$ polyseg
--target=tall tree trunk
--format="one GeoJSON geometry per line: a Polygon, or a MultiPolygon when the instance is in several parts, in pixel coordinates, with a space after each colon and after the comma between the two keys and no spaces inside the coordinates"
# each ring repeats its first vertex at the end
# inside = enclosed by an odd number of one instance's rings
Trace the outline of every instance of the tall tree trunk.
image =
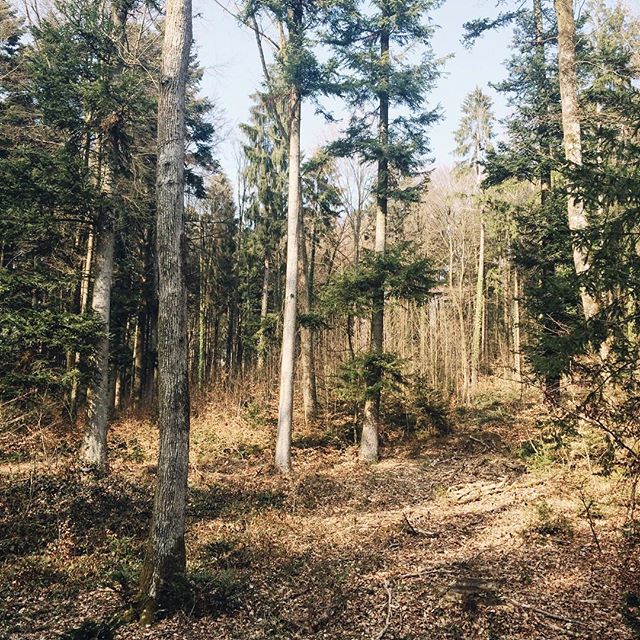
{"type": "Polygon", "coordinates": [[[95,355],[93,376],[87,390],[87,412],[84,437],[81,452],[84,463],[102,472],[106,469],[107,455],[107,427],[111,402],[109,386],[109,350],[110,306],[115,238],[113,216],[111,211],[105,210],[101,216],[97,233],[97,244],[95,254],[95,275],[91,305],[92,310],[102,322],[103,331],[99,339],[95,355]]]}
{"type": "Polygon", "coordinates": [[[84,315],[88,307],[90,284],[91,268],[93,260],[94,242],[94,232],[93,228],[90,228],[87,240],[87,246],[82,271],[80,294],[80,313],[84,315]]]}
{"type": "Polygon", "coordinates": [[[151,623],[157,605],[173,589],[176,578],[186,570],[186,555],[184,538],[189,446],[189,412],[187,299],[184,261],[185,257],[184,212],[185,108],[185,98],[192,30],[191,0],[167,0],[165,31],[162,51],[158,119],[157,201],[157,254],[159,271],[158,373],[160,446],[159,450],[157,480],[149,538],[141,575],[140,589],[141,623],[151,623]]]}
{"type": "Polygon", "coordinates": [[[512,321],[513,325],[513,348],[514,366],[515,380],[520,384],[522,381],[522,366],[521,343],[520,312],[520,290],[518,272],[515,268],[513,274],[513,317],[512,321]]]}
{"type": "MultiPolygon", "coordinates": [[[[81,277],[79,303],[80,315],[86,314],[88,308],[91,280],[91,270],[93,262],[95,236],[92,224],[88,231],[86,250],[82,268],[81,277]]],[[[93,157],[91,152],[94,142],[91,133],[88,133],[85,140],[84,161],[84,165],[95,177],[96,181],[99,185],[100,167],[100,161],[95,171],[93,157]]],[[[73,379],[70,394],[70,415],[74,421],[76,417],[79,403],[81,390],[77,377],[73,379]]],[[[76,369],[80,366],[80,353],[75,352],[73,361],[76,369]]],[[[97,155],[99,160],[101,154],[98,151],[97,155]]]]}
{"type": "MultiPolygon", "coordinates": [[[[464,403],[468,402],[469,398],[469,369],[468,346],[468,333],[465,321],[464,284],[465,271],[464,264],[464,250],[460,262],[458,289],[456,297],[456,306],[458,318],[459,331],[460,357],[461,374],[462,374],[461,395],[464,403]]],[[[448,336],[449,331],[445,331],[445,340],[448,336]]],[[[445,362],[445,372],[448,369],[446,361],[445,362]]],[[[448,350],[445,347],[445,356],[448,350]]],[[[454,296],[452,289],[451,296],[454,296]]]]}
{"type": "Polygon", "coordinates": [[[201,243],[199,262],[199,269],[200,281],[198,307],[198,344],[197,367],[197,374],[198,388],[202,390],[205,380],[206,358],[206,338],[207,298],[206,267],[204,253],[204,237],[201,243]]]}
{"type": "Polygon", "coordinates": [[[156,391],[157,356],[158,334],[158,272],[157,257],[152,246],[156,244],[155,239],[155,233],[150,233],[149,238],[147,271],[148,282],[145,288],[145,296],[146,318],[144,348],[144,369],[142,378],[141,399],[145,404],[151,402],[154,398],[156,391]]]}
{"type": "MultiPolygon", "coordinates": [[[[575,44],[576,34],[572,0],[554,0],[558,26],[558,55],[564,149],[566,159],[570,164],[578,166],[582,164],[581,128],[580,122],[577,85],[575,44]]],[[[569,227],[572,232],[580,232],[589,226],[582,202],[573,195],[569,193],[567,210],[569,227]]],[[[590,268],[587,252],[575,241],[573,247],[573,259],[576,273],[579,277],[590,268]]],[[[594,316],[599,310],[598,302],[582,286],[580,291],[584,316],[588,319],[594,316]]]]}
{"type": "MultiPolygon", "coordinates": [[[[105,331],[99,341],[96,352],[94,377],[87,390],[87,413],[82,453],[84,462],[103,471],[106,467],[107,450],[106,450],[109,409],[113,404],[109,386],[109,330],[110,302],[113,277],[113,259],[115,244],[115,220],[112,209],[107,208],[101,214],[97,229],[95,277],[92,299],[92,309],[104,323],[105,331]]],[[[107,138],[108,150],[102,190],[110,197],[114,197],[114,180],[120,167],[119,149],[120,133],[114,129],[109,131],[107,138]]],[[[117,42],[118,54],[116,66],[117,73],[122,73],[128,5],[113,2],[111,6],[111,13],[117,32],[117,42]]],[[[102,172],[98,168],[98,177],[102,172]]]]}
{"type": "Polygon", "coordinates": [[[134,408],[138,406],[141,398],[143,369],[144,368],[145,332],[146,319],[144,310],[142,307],[138,312],[136,320],[134,339],[133,358],[133,373],[131,383],[131,396],[134,408]]]}
{"type": "Polygon", "coordinates": [[[288,210],[286,275],[280,379],[278,429],[275,456],[275,465],[283,473],[289,472],[291,467],[291,448],[294,370],[296,339],[297,293],[300,190],[300,145],[301,99],[298,89],[293,89],[290,98],[289,168],[288,183],[288,210]]]}
{"type": "MultiPolygon", "coordinates": [[[[380,145],[382,150],[377,169],[377,199],[374,252],[380,257],[385,253],[386,243],[386,223],[388,207],[388,163],[387,154],[389,123],[389,93],[388,89],[389,73],[389,31],[386,27],[382,29],[380,40],[380,58],[385,74],[384,85],[379,95],[379,127],[378,134],[380,145]]],[[[381,396],[379,385],[382,373],[379,363],[374,361],[366,373],[367,397],[365,401],[359,456],[363,462],[374,462],[378,461],[379,439],[380,407],[381,396]]],[[[374,308],[371,319],[370,354],[373,358],[380,357],[384,349],[384,289],[380,286],[373,296],[374,308]]]]}
{"type": "Polygon", "coordinates": [[[473,390],[477,387],[479,374],[479,367],[482,339],[483,314],[484,300],[484,280],[485,258],[485,229],[483,217],[481,213],[480,228],[478,265],[475,302],[471,357],[471,386],[473,390]]]}
{"type": "Polygon", "coordinates": [[[270,269],[270,260],[269,253],[265,250],[264,261],[263,278],[261,298],[260,321],[260,332],[258,344],[258,350],[257,369],[259,373],[263,373],[266,360],[267,352],[266,320],[268,312],[269,291],[270,269]]]}
{"type": "MultiPolygon", "coordinates": [[[[540,153],[549,157],[541,164],[539,177],[540,185],[540,204],[544,208],[547,202],[552,186],[552,177],[550,161],[552,151],[549,136],[550,98],[548,82],[546,75],[546,63],[544,29],[542,5],[542,0],[533,0],[533,7],[535,38],[535,52],[539,76],[539,83],[537,89],[539,96],[537,132],[541,143],[540,153]]],[[[559,400],[561,381],[559,374],[550,374],[545,377],[544,384],[544,397],[547,402],[554,403],[559,400]]],[[[554,277],[555,273],[555,265],[552,261],[543,265],[543,282],[554,277]]],[[[554,333],[558,330],[552,319],[540,318],[544,329],[550,333],[554,333]]]]}
{"type": "MultiPolygon", "coordinates": [[[[91,272],[91,267],[93,262],[94,244],[94,231],[91,226],[88,233],[86,250],[82,268],[80,292],[80,314],[85,315],[88,307],[91,272]]],[[[79,384],[77,378],[73,378],[70,394],[70,414],[74,420],[77,413],[79,389],[79,384]]],[[[74,366],[78,367],[80,360],[80,354],[76,352],[73,359],[74,366]]]]}
{"type": "MultiPolygon", "coordinates": [[[[314,345],[315,339],[315,332],[312,326],[300,326],[300,340],[302,371],[302,388],[304,416],[306,421],[311,421],[317,416],[318,408],[317,388],[314,345]]],[[[313,297],[313,272],[315,236],[315,225],[311,234],[312,250],[311,260],[308,259],[305,236],[303,231],[300,245],[302,282],[301,283],[301,303],[302,313],[307,314],[312,313],[313,297]]]]}

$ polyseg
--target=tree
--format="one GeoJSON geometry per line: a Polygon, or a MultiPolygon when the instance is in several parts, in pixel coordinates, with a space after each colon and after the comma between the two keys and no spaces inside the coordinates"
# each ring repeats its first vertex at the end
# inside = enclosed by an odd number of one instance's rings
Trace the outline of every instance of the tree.
{"type": "Polygon", "coordinates": [[[318,408],[315,344],[316,332],[321,320],[316,311],[316,254],[320,236],[326,233],[339,211],[339,194],[333,183],[335,176],[332,159],[323,152],[318,152],[303,165],[303,198],[301,248],[301,302],[300,335],[302,370],[302,389],[304,414],[307,421],[313,420],[317,416],[318,408]]]}
{"type": "Polygon", "coordinates": [[[487,153],[485,188],[513,180],[529,183],[535,190],[529,205],[512,207],[512,216],[519,226],[513,239],[514,266],[521,271],[519,289],[527,311],[521,322],[527,329],[527,342],[524,349],[535,375],[543,381],[546,399],[553,402],[559,397],[561,376],[570,364],[580,343],[566,338],[576,327],[574,283],[567,275],[567,265],[571,260],[571,252],[566,253],[568,238],[566,227],[557,220],[557,186],[552,181],[553,169],[559,167],[563,134],[558,124],[560,117],[560,99],[557,80],[557,66],[547,54],[547,47],[556,32],[552,14],[541,0],[534,0],[529,11],[523,8],[508,19],[515,22],[514,45],[516,52],[507,63],[508,78],[496,86],[498,90],[507,94],[514,113],[507,120],[508,142],[497,144],[497,150],[487,153]]]}
{"type": "MultiPolygon", "coordinates": [[[[289,472],[291,465],[291,437],[293,413],[293,388],[296,336],[299,224],[301,199],[300,188],[300,142],[301,104],[302,96],[299,87],[293,85],[290,90],[289,101],[289,144],[288,167],[287,243],[286,275],[281,358],[278,420],[278,430],[275,455],[275,466],[282,472],[289,472]]],[[[288,13],[292,18],[289,29],[293,28],[294,46],[301,36],[302,7],[298,5],[294,10],[288,13]]]]}
{"type": "Polygon", "coordinates": [[[141,575],[140,592],[141,619],[144,624],[152,621],[157,606],[175,586],[176,578],[186,570],[185,517],[188,470],[190,406],[189,402],[187,301],[184,265],[184,204],[185,118],[186,89],[192,33],[192,10],[190,0],[168,0],[161,60],[158,117],[157,214],[157,250],[159,270],[158,377],[160,445],[154,506],[146,555],[141,575]]]}
{"type": "MultiPolygon", "coordinates": [[[[260,322],[257,341],[257,368],[259,373],[263,372],[267,361],[270,334],[274,332],[272,318],[269,314],[269,303],[273,287],[272,281],[278,274],[280,265],[276,263],[276,255],[283,233],[283,218],[286,202],[288,147],[286,140],[271,109],[267,108],[268,95],[258,94],[255,99],[257,103],[251,113],[251,122],[240,126],[246,139],[243,149],[246,159],[244,175],[249,192],[247,196],[249,204],[247,211],[247,219],[253,226],[253,234],[256,246],[255,250],[262,254],[262,279],[260,295],[260,322]]],[[[272,108],[281,114],[284,106],[275,104],[272,108]]]]}
{"type": "Polygon", "coordinates": [[[309,45],[308,34],[321,7],[305,3],[301,0],[280,0],[274,3],[257,2],[248,6],[248,14],[256,34],[267,87],[273,93],[272,97],[279,96],[286,101],[284,124],[276,108],[272,112],[282,130],[287,127],[289,147],[288,157],[287,220],[287,249],[279,393],[278,428],[275,456],[275,465],[283,473],[290,472],[293,407],[293,392],[296,339],[296,331],[298,287],[299,227],[301,204],[301,162],[300,143],[301,105],[304,98],[315,94],[322,83],[322,73],[309,45]],[[261,32],[258,28],[256,15],[261,11],[268,11],[279,28],[280,42],[276,55],[275,78],[267,68],[262,48],[261,32]]]}
{"type": "MultiPolygon", "coordinates": [[[[582,165],[582,152],[581,129],[579,112],[576,61],[576,30],[573,9],[573,0],[554,0],[558,27],[558,62],[564,148],[567,162],[576,167],[582,165]]],[[[574,194],[568,193],[567,212],[569,228],[574,233],[587,229],[588,223],[583,204],[574,194]]],[[[589,260],[586,251],[577,239],[573,242],[573,257],[576,273],[579,278],[589,269],[589,260]]],[[[598,313],[599,305],[596,299],[582,285],[581,296],[584,314],[587,320],[598,313]]]]}
{"type": "MultiPolygon", "coordinates": [[[[463,115],[455,135],[457,145],[456,155],[462,158],[458,166],[474,171],[478,185],[481,180],[482,165],[490,145],[493,118],[490,98],[483,93],[477,86],[464,100],[462,109],[463,115]]],[[[485,305],[485,223],[482,209],[480,215],[479,247],[475,305],[471,353],[471,388],[477,387],[482,338],[483,312],[485,305]]]]}
{"type": "MultiPolygon", "coordinates": [[[[114,266],[115,232],[115,216],[112,206],[107,205],[99,212],[93,233],[97,236],[95,247],[93,288],[90,308],[103,324],[104,328],[96,351],[94,376],[87,390],[87,411],[84,436],[81,455],[85,463],[101,471],[105,471],[107,456],[107,431],[110,407],[109,378],[111,295],[114,266]]],[[[106,159],[102,185],[103,192],[115,201],[115,185],[119,173],[123,172],[121,148],[123,141],[122,133],[125,125],[122,119],[123,110],[114,111],[104,120],[110,122],[106,127],[106,159]]],[[[110,7],[109,26],[113,33],[115,49],[112,53],[115,60],[111,63],[115,76],[123,71],[126,42],[126,23],[130,8],[129,3],[112,3],[110,7]]]]}
{"type": "Polygon", "coordinates": [[[462,107],[462,116],[458,128],[454,134],[456,144],[455,155],[461,158],[457,166],[472,170],[479,181],[483,165],[487,151],[491,150],[491,140],[493,136],[493,125],[494,117],[492,111],[492,100],[477,86],[465,97],[462,107]]]}
{"type": "Polygon", "coordinates": [[[604,431],[609,442],[624,452],[621,462],[634,468],[639,461],[632,444],[637,438],[636,420],[640,399],[638,383],[640,344],[638,337],[638,271],[640,260],[637,249],[640,196],[639,148],[640,98],[637,82],[640,72],[637,55],[640,43],[640,21],[624,3],[611,4],[594,1],[589,3],[587,16],[580,30],[578,62],[582,163],[565,165],[564,176],[569,193],[579,201],[588,217],[588,227],[573,236],[573,240],[588,249],[589,269],[583,273],[580,282],[597,303],[600,311],[585,323],[586,339],[580,355],[580,381],[588,390],[584,401],[575,409],[578,417],[604,431]],[[600,358],[592,357],[598,347],[600,358]]]}
{"type": "MultiPolygon", "coordinates": [[[[437,117],[437,113],[425,109],[426,96],[438,74],[428,46],[433,28],[425,22],[429,12],[438,4],[432,0],[408,0],[396,3],[380,0],[373,4],[371,13],[361,4],[346,2],[340,5],[333,18],[328,41],[333,46],[338,63],[350,74],[343,82],[343,92],[349,105],[354,111],[343,139],[331,146],[333,152],[342,156],[356,154],[377,165],[375,233],[374,251],[382,265],[387,247],[387,217],[390,200],[406,200],[416,199],[423,181],[407,179],[420,173],[428,145],[426,129],[437,117]],[[393,51],[393,46],[400,47],[415,41],[425,44],[421,62],[412,65],[402,56],[393,51]],[[398,110],[394,117],[389,117],[392,109],[398,110]]],[[[365,377],[370,388],[365,404],[359,457],[367,463],[378,460],[380,409],[380,381],[382,370],[379,365],[384,353],[384,290],[380,283],[373,282],[375,297],[371,318],[369,372],[365,377]]]]}
{"type": "MultiPolygon", "coordinates": [[[[3,75],[4,110],[3,127],[13,143],[11,151],[2,156],[9,188],[16,189],[11,175],[19,163],[27,160],[32,169],[31,190],[16,200],[17,190],[2,199],[11,212],[6,221],[10,224],[23,220],[8,237],[29,248],[25,254],[35,271],[54,263],[59,251],[54,251],[56,236],[68,248],[63,259],[66,282],[62,302],[50,284],[57,279],[41,280],[31,291],[31,310],[45,336],[56,337],[48,348],[39,349],[57,362],[52,371],[59,369],[61,351],[66,365],[65,376],[54,383],[62,391],[75,387],[79,377],[93,385],[104,380],[105,366],[89,373],[87,358],[103,364],[107,332],[97,329],[95,319],[105,325],[109,309],[105,306],[103,280],[99,278],[96,294],[102,314],[80,319],[77,314],[72,273],[78,274],[76,250],[83,240],[87,225],[109,216],[113,203],[102,187],[102,174],[90,160],[100,158],[109,164],[103,149],[91,148],[91,140],[111,140],[119,122],[113,115],[120,112],[121,84],[113,76],[115,67],[112,37],[115,32],[114,19],[94,3],[57,5],[59,16],[48,16],[32,29],[34,43],[23,59],[20,73],[3,75]],[[38,209],[49,249],[40,244],[44,238],[24,224],[38,209]],[[92,326],[95,333],[91,338],[72,334],[83,325],[92,326]],[[76,353],[86,358],[82,364],[72,356],[76,353]],[[59,301],[52,316],[54,298],[59,301]],[[56,316],[62,310],[66,319],[56,316]],[[93,55],[86,55],[88,46],[93,55]]],[[[7,272],[12,288],[20,282],[21,259],[16,263],[15,256],[9,259],[14,268],[7,272]]],[[[83,272],[80,297],[82,302],[88,298],[89,261],[83,272]]],[[[100,465],[104,462],[104,449],[97,445],[93,462],[100,465]]],[[[7,52],[17,55],[15,38],[9,37],[7,52]]],[[[5,256],[13,252],[10,242],[5,250],[5,256]]],[[[109,250],[100,253],[109,262],[109,250]]],[[[100,427],[107,425],[100,419],[100,427]]]]}
{"type": "Polygon", "coordinates": [[[187,267],[189,302],[190,333],[194,346],[191,370],[200,390],[205,390],[217,376],[220,357],[220,327],[224,317],[229,315],[229,308],[236,303],[235,292],[238,288],[237,249],[237,222],[235,218],[236,211],[229,182],[223,173],[216,173],[205,182],[206,197],[188,203],[187,212],[188,263],[187,267]]]}

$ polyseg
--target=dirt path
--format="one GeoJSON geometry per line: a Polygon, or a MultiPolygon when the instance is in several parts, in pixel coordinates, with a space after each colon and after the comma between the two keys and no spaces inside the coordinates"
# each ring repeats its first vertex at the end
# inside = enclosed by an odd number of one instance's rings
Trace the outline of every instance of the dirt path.
{"type": "MultiPolygon", "coordinates": [[[[620,537],[623,511],[616,481],[592,474],[585,465],[551,463],[533,468],[515,454],[527,432],[525,424],[519,432],[511,425],[464,425],[447,441],[429,437],[405,439],[387,445],[383,461],[368,469],[358,464],[353,447],[304,448],[302,439],[296,449],[294,474],[286,480],[272,473],[269,463],[269,429],[241,421],[208,415],[195,422],[188,543],[196,596],[186,609],[146,631],[134,625],[118,627],[112,637],[119,639],[166,638],[257,638],[413,639],[476,638],[485,640],[579,638],[622,640],[639,637],[633,628],[635,577],[640,569],[636,552],[620,537]]],[[[51,624],[46,632],[21,627],[10,638],[44,638],[54,628],[91,617],[103,621],[127,599],[103,579],[89,588],[79,585],[72,603],[61,609],[52,597],[50,610],[21,601],[29,616],[51,624]]],[[[142,425],[124,425],[115,438],[122,443],[117,473],[129,475],[141,501],[152,475],[152,430],[142,425]]],[[[124,554],[113,539],[127,539],[135,567],[145,531],[134,526],[126,537],[111,527],[110,554],[124,554]]],[[[103,541],[83,561],[89,564],[105,554],[103,541]]],[[[53,555],[51,543],[40,555],[53,555]]],[[[133,501],[131,508],[148,509],[133,501]]]]}

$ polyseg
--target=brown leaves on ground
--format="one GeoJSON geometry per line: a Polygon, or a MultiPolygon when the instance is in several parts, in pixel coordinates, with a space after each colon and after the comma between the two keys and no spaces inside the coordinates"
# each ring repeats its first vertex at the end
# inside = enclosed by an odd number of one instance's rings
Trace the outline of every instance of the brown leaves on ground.
{"type": "Polygon", "coordinates": [[[155,469],[156,428],[147,421],[126,420],[116,424],[111,434],[112,466],[110,477],[90,482],[63,457],[52,467],[3,473],[0,497],[0,637],[28,639],[60,637],[70,639],[310,639],[517,639],[585,638],[621,640],[639,637],[638,535],[626,520],[624,485],[620,478],[600,476],[590,462],[522,459],[521,444],[536,437],[532,416],[523,411],[494,420],[477,420],[470,412],[459,417],[455,435],[445,439],[425,434],[388,433],[381,463],[367,468],[358,463],[348,422],[338,415],[299,430],[294,441],[294,471],[289,478],[277,475],[270,466],[275,425],[270,407],[215,404],[202,411],[193,423],[188,533],[189,579],[180,608],[147,630],[123,621],[136,584],[149,514],[155,469]]]}

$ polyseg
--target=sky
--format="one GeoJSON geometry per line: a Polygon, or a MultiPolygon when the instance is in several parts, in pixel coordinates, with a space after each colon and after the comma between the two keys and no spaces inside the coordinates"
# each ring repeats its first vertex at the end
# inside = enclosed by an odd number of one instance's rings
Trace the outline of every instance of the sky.
{"type": "MultiPolygon", "coordinates": [[[[434,24],[438,26],[434,36],[433,47],[436,58],[451,56],[444,65],[444,72],[430,98],[429,108],[439,104],[443,117],[430,131],[432,156],[436,166],[451,164],[453,160],[454,132],[459,122],[461,106],[465,96],[478,85],[493,98],[495,115],[499,119],[508,114],[505,100],[488,86],[490,82],[500,81],[505,75],[503,63],[509,56],[509,46],[512,35],[509,28],[488,33],[469,50],[461,44],[464,23],[474,18],[495,15],[495,0],[447,0],[433,15],[434,24]]],[[[248,121],[252,95],[261,84],[263,77],[253,32],[239,23],[213,0],[194,0],[194,39],[199,60],[205,71],[202,84],[202,93],[216,102],[224,118],[223,140],[217,150],[222,167],[231,180],[236,181],[238,146],[241,140],[238,124],[248,121]]],[[[331,129],[321,116],[316,116],[311,105],[303,108],[302,127],[302,152],[310,153],[331,136],[331,129]]],[[[219,0],[222,4],[234,10],[233,0],[219,0]]]]}

